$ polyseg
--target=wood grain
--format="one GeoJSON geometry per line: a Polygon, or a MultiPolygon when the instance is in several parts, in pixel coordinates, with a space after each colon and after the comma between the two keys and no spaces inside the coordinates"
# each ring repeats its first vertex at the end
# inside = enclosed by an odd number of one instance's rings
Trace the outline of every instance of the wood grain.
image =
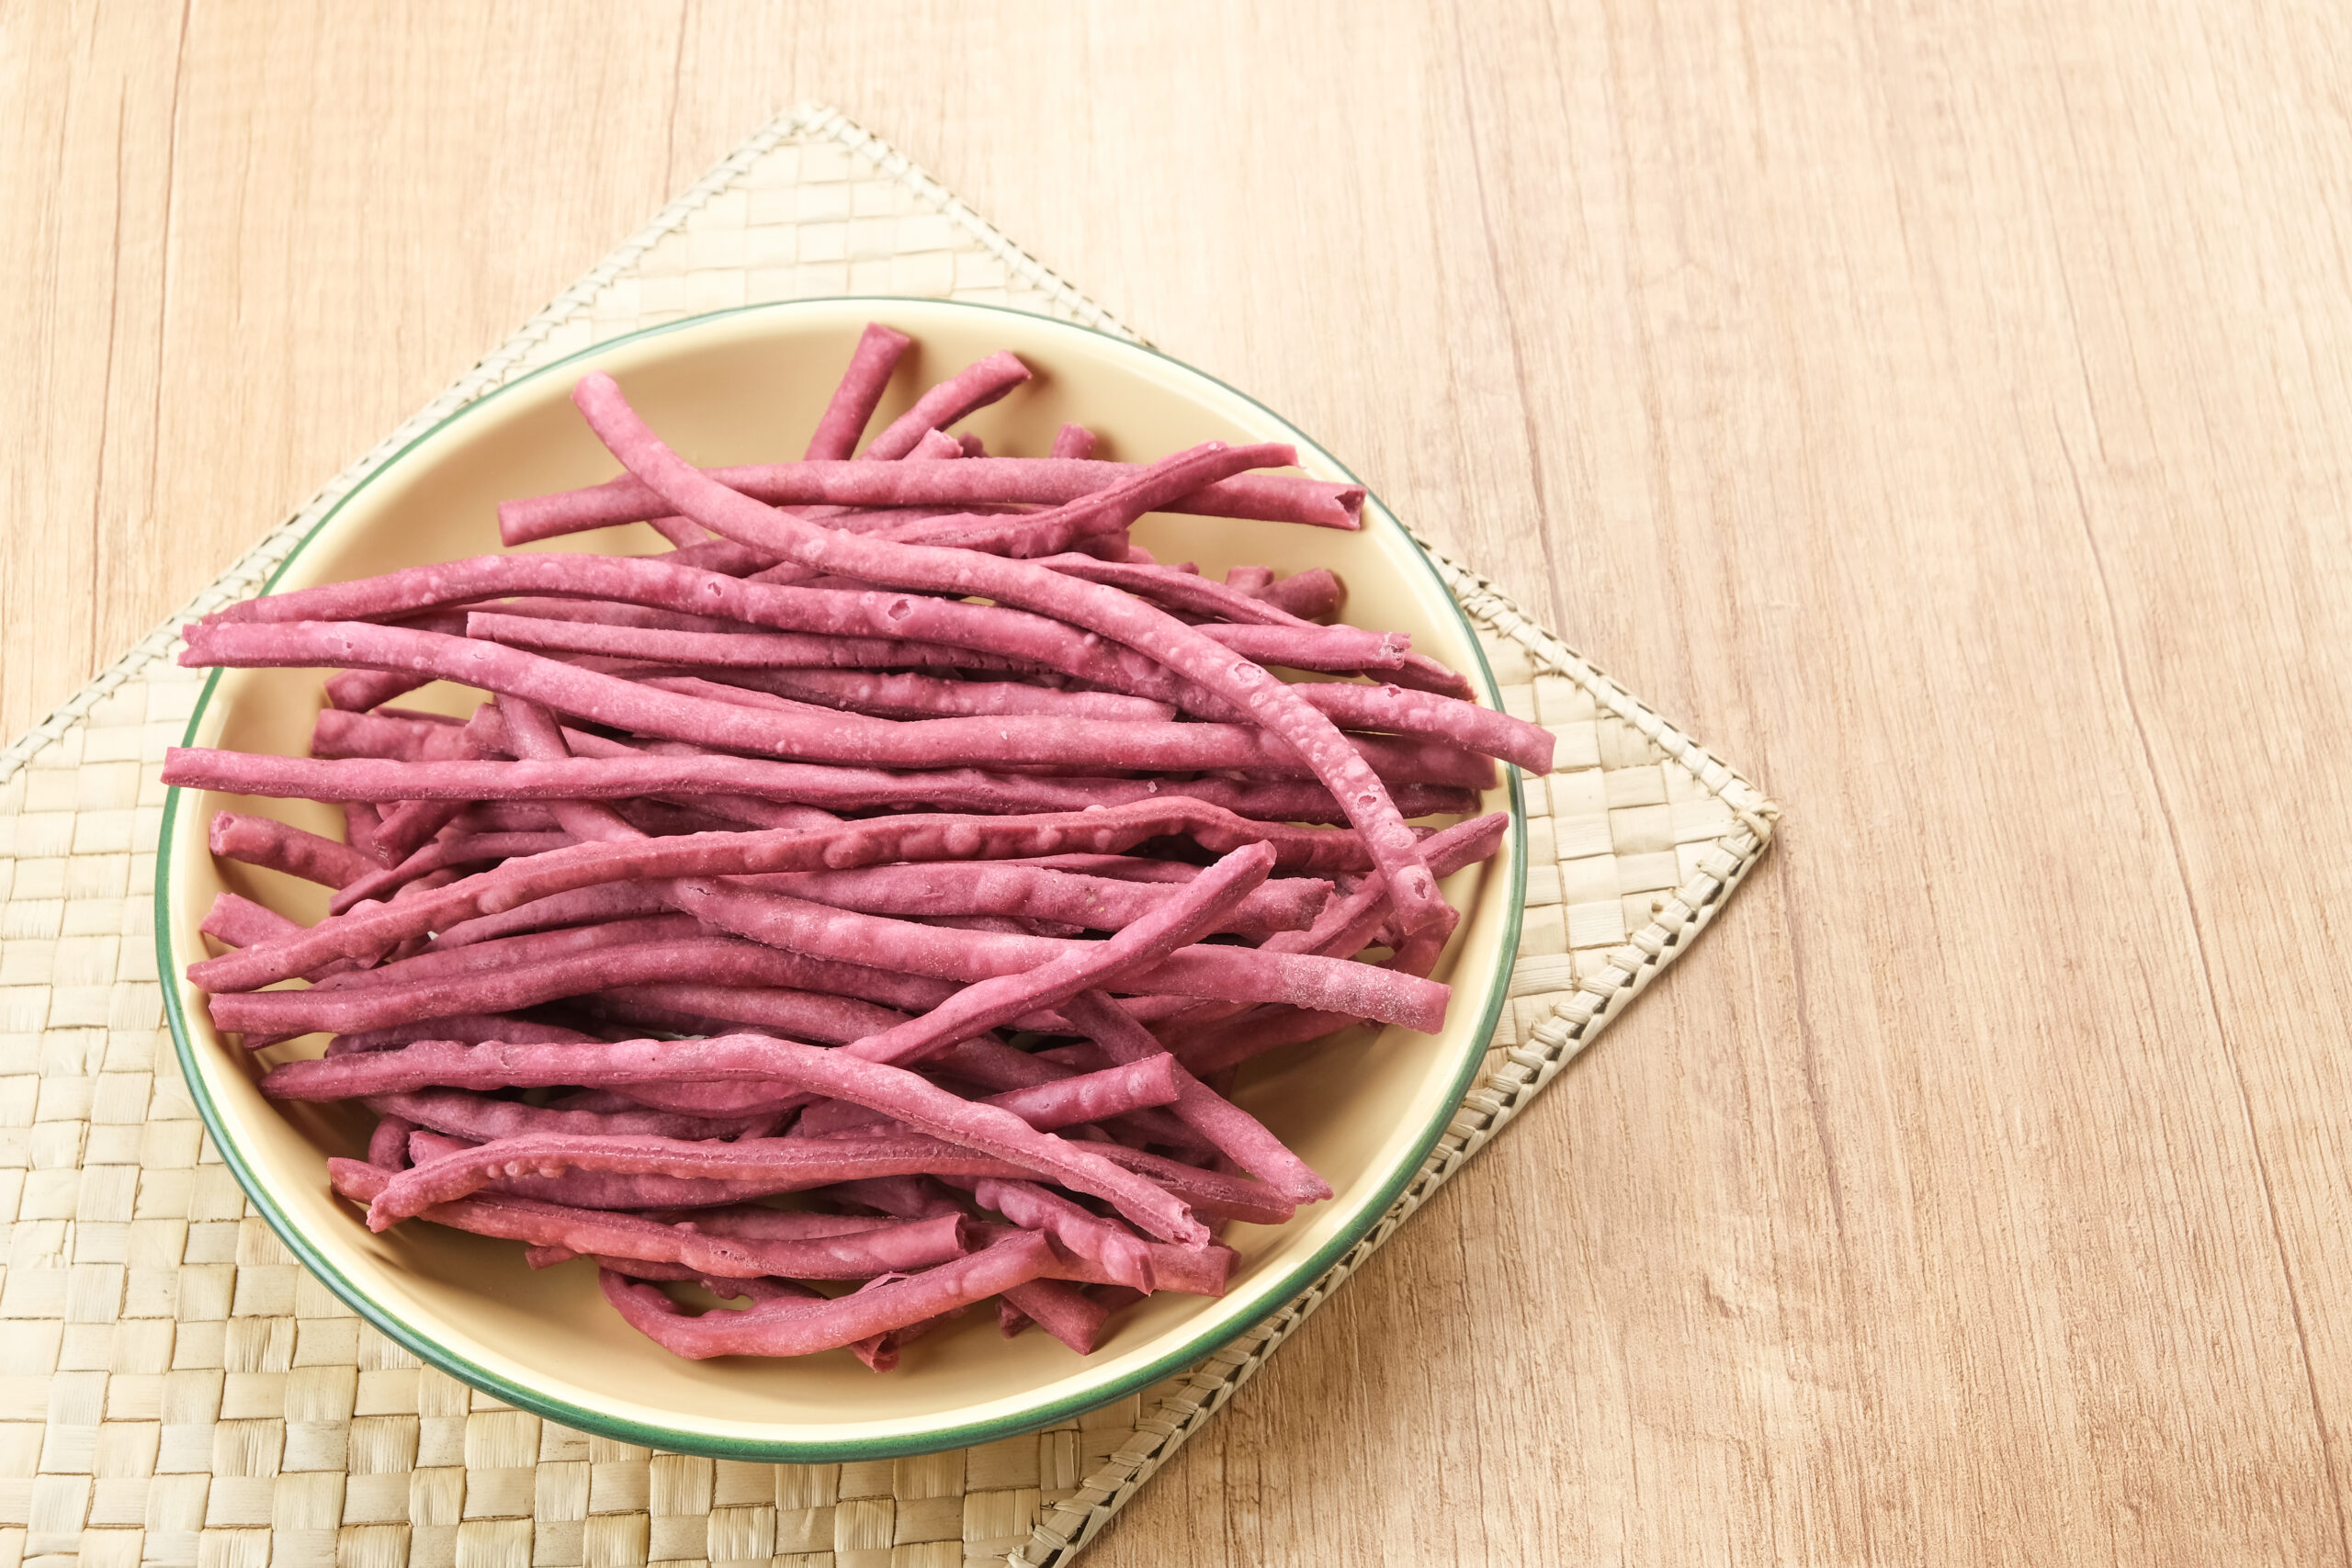
{"type": "Polygon", "coordinates": [[[30,725],[771,112],[803,97],[838,103],[1162,346],[1263,396],[1367,473],[1399,509],[1760,781],[1789,807],[1780,848],[1709,942],[1329,1306],[1104,1536],[1094,1563],[2346,1562],[2352,1383],[2343,930],[2352,612],[2349,11],[2324,4],[1791,4],[1196,6],[48,5],[0,7],[0,272],[19,304],[0,327],[0,731],[30,725]]]}

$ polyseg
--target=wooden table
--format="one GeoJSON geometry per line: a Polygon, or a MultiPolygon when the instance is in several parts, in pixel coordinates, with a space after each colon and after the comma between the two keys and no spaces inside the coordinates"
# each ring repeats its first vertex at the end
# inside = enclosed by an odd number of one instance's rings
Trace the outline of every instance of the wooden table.
{"type": "Polygon", "coordinates": [[[1481,3],[1432,13],[1391,7],[683,6],[14,5],[0,10],[0,273],[19,302],[0,324],[0,732],[28,726],[775,109],[804,96],[842,105],[1161,345],[1261,395],[1370,475],[1394,503],[1786,803],[1782,843],[1699,953],[1360,1276],[1107,1533],[1093,1563],[2344,1562],[2352,1364],[2344,938],[2352,574],[2349,11],[2338,5],[1566,5],[1481,3]]]}

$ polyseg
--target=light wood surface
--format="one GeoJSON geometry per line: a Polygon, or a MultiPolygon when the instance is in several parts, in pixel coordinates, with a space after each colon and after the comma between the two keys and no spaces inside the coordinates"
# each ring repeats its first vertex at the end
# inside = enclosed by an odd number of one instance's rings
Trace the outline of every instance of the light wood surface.
{"type": "Polygon", "coordinates": [[[2344,826],[2352,601],[2346,214],[2352,214],[2351,12],[2334,5],[1478,5],[1190,7],[18,4],[0,6],[0,732],[30,725],[778,107],[810,98],[842,106],[1160,345],[1262,396],[1370,476],[1393,503],[1786,804],[1781,846],[1702,948],[1359,1276],[1110,1529],[1092,1563],[2346,1562],[2352,1408],[2352,1239],[2347,1239],[2344,826]]]}

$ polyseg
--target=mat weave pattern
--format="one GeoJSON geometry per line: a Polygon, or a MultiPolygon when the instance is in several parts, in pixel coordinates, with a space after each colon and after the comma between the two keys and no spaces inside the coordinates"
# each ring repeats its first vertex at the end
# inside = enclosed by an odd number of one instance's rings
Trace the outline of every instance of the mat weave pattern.
{"type": "Polygon", "coordinates": [[[414,434],[480,393],[548,361],[639,327],[746,302],[861,293],[934,296],[1012,305],[1132,336],[894,152],[829,109],[787,114],[748,142],[56,714],[0,755],[0,1568],[25,1562],[252,1568],[522,1568],[662,1562],[885,1568],[1063,1564],[1388,1235],[1697,937],[1770,842],[1775,810],[1754,788],[1526,618],[1480,578],[1441,558],[1441,571],[1484,636],[1511,710],[1557,734],[1559,771],[1527,788],[1533,826],[1524,941],[1486,1071],[1423,1170],[1372,1235],[1281,1314],[1183,1376],[1053,1429],[967,1450],[872,1463],[783,1467],[668,1455],[576,1433],[468,1389],[375,1333],[293,1262],[211,1149],[176,1070],[156,982],[151,910],[163,752],[182,732],[202,674],[172,663],[182,621],[253,591],[320,513],[414,434]]]}

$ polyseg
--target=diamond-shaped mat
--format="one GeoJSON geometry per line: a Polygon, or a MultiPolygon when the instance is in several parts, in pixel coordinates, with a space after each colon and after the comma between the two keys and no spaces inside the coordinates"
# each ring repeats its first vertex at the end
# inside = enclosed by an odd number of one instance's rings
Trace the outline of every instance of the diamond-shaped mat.
{"type": "Polygon", "coordinates": [[[9,1223],[0,1292],[0,1568],[31,1558],[234,1568],[526,1568],[664,1562],[886,1568],[1062,1564],[1398,1224],[1695,939],[1769,843],[1775,810],[1758,791],[1526,618],[1481,579],[1440,558],[1441,571],[1482,633],[1511,710],[1559,735],[1558,773],[1528,784],[1533,828],[1524,940],[1487,1067],[1420,1175],[1372,1234],[1283,1313],[1182,1377],[1045,1432],[932,1456],[834,1466],[762,1465],[663,1454],[571,1431],[469,1389],[393,1346],[300,1269],[251,1208],[205,1135],[176,1071],[154,974],[150,907],[164,749],[180,737],[203,674],[174,664],[180,623],[253,590],[322,512],[415,434],[471,398],[536,366],[640,327],[741,303],[860,293],[933,296],[1012,305],[1132,336],[899,156],[831,110],[808,109],[767,127],[229,570],[197,601],[0,757],[0,1216],[9,1223]]]}

